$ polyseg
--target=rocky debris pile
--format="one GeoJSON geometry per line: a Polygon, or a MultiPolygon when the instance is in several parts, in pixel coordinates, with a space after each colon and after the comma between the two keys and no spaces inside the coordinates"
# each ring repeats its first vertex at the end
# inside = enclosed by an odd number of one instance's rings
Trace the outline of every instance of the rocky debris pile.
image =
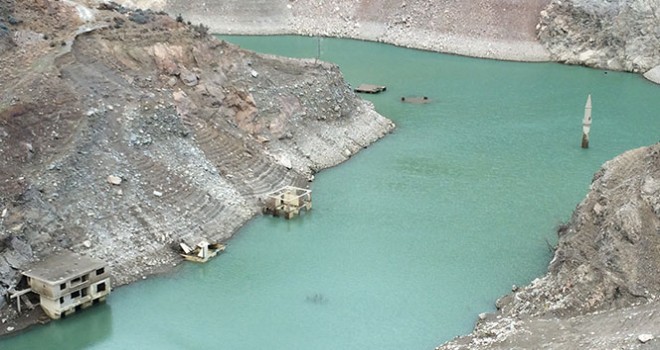
{"type": "Polygon", "coordinates": [[[657,1],[640,0],[624,1],[568,0],[554,0],[542,13],[538,29],[538,38],[551,54],[554,60],[571,64],[580,64],[599,68],[643,73],[660,64],[660,7],[657,1]]]}
{"type": "Polygon", "coordinates": [[[358,16],[359,2],[354,1],[337,3],[339,2],[323,1],[318,2],[306,1],[299,1],[289,5],[291,16],[289,20],[289,24],[294,31],[303,35],[313,35],[339,37],[358,37],[360,32],[361,25],[358,16]]]}
{"type": "MultiPolygon", "coordinates": [[[[21,238],[10,233],[4,230],[0,230],[0,249],[3,253],[0,259],[0,295],[5,295],[11,287],[16,286],[19,281],[20,276],[17,270],[32,260],[33,256],[31,246],[21,238]]],[[[5,305],[6,299],[0,297],[0,309],[5,305]]]]}
{"type": "Polygon", "coordinates": [[[524,288],[514,288],[513,293],[497,300],[498,313],[481,316],[473,333],[444,345],[438,349],[495,349],[539,347],[561,349],[566,344],[583,344],[582,348],[594,349],[611,348],[637,349],[642,343],[655,341],[645,334],[657,335],[660,318],[660,249],[660,143],[629,151],[606,163],[595,175],[588,195],[577,207],[569,222],[558,229],[559,241],[547,275],[534,281],[524,288]]]}
{"type": "Polygon", "coordinates": [[[660,302],[646,304],[607,311],[597,312],[566,318],[546,318],[542,317],[522,318],[516,318],[488,316],[486,320],[480,320],[475,330],[470,336],[457,338],[437,348],[439,350],[471,350],[480,349],[499,350],[522,349],[545,349],[558,350],[579,348],[591,350],[612,349],[633,350],[642,349],[657,349],[660,345],[658,338],[659,331],[657,326],[660,322],[660,302]]]}

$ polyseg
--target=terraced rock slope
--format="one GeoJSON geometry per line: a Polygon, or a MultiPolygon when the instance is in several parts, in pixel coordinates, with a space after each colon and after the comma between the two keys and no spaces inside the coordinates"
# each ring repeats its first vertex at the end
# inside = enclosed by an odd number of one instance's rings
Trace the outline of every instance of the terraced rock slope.
{"type": "MultiPolygon", "coordinates": [[[[9,42],[0,53],[0,146],[0,296],[18,283],[18,271],[31,261],[66,250],[101,258],[111,264],[116,284],[125,284],[153,272],[164,271],[181,260],[172,248],[182,240],[225,240],[260,210],[259,200],[265,194],[286,185],[308,186],[314,172],[339,163],[391,131],[394,125],[353,94],[336,66],[325,63],[264,56],[242,50],[208,35],[205,27],[187,25],[159,12],[131,10],[115,5],[90,6],[94,3],[54,1],[3,2],[1,12],[21,21],[9,26],[9,42]]],[[[15,314],[2,297],[0,304],[3,322],[0,333],[15,327],[15,314]]]]}

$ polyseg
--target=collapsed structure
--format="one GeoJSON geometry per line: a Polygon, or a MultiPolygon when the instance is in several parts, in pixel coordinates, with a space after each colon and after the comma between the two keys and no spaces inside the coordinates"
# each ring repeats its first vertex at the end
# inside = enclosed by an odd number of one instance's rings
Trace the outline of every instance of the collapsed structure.
{"type": "Polygon", "coordinates": [[[192,248],[184,242],[179,243],[183,253],[179,253],[185,260],[190,261],[203,263],[207,262],[210,258],[214,257],[220,252],[224,251],[226,247],[223,243],[210,243],[205,240],[201,240],[194,248],[192,248]]]}

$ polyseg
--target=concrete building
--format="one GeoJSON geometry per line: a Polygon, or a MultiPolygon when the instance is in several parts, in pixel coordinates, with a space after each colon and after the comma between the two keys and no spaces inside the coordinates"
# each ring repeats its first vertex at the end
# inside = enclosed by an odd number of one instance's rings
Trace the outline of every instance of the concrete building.
{"type": "Polygon", "coordinates": [[[49,317],[56,319],[70,314],[104,300],[111,290],[110,272],[108,266],[105,262],[89,257],[68,254],[53,256],[34,264],[31,268],[23,272],[30,289],[40,297],[40,305],[49,317]]]}
{"type": "Polygon", "coordinates": [[[294,216],[299,215],[302,209],[311,210],[312,206],[311,190],[292,186],[286,186],[267,195],[264,201],[263,213],[267,214],[271,214],[275,216],[283,215],[287,219],[293,218],[294,216]]]}

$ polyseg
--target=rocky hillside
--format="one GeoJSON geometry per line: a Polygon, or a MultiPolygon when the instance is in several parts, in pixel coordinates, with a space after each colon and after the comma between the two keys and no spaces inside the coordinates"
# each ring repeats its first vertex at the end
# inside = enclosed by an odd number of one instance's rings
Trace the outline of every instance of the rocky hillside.
{"type": "MultiPolygon", "coordinates": [[[[285,33],[347,37],[385,42],[410,47],[482,57],[516,60],[552,60],[607,69],[644,72],[647,78],[660,83],[659,2],[655,0],[612,1],[590,0],[486,1],[342,1],[274,0],[228,1],[210,0],[192,3],[179,0],[131,0],[143,6],[154,6],[172,13],[180,13],[194,22],[208,23],[214,30],[223,33],[266,34],[285,33]]],[[[660,292],[658,270],[660,266],[658,187],[660,176],[658,153],[660,146],[656,146],[632,151],[606,164],[595,177],[592,191],[578,207],[570,223],[561,228],[559,244],[548,275],[500,300],[497,314],[483,314],[473,333],[444,345],[441,349],[573,349],[619,349],[660,348],[657,338],[660,334],[660,305],[656,298],[660,292]]]]}
{"type": "Polygon", "coordinates": [[[551,53],[554,60],[574,64],[581,64],[606,69],[639,72],[646,72],[660,64],[660,0],[606,1],[583,0],[555,0],[541,13],[538,36],[540,40],[551,53]]]}
{"type": "Polygon", "coordinates": [[[563,349],[569,348],[598,349],[615,349],[660,348],[660,339],[651,339],[647,336],[660,337],[660,235],[660,143],[652,146],[630,151],[606,163],[595,175],[588,195],[578,206],[569,222],[558,229],[559,242],[547,275],[497,301],[498,313],[490,315],[483,315],[472,334],[444,345],[438,349],[467,349],[482,348],[495,349],[526,348],[563,349]]]}
{"type": "MultiPolygon", "coordinates": [[[[179,262],[170,246],[180,240],[223,240],[259,211],[260,196],[287,183],[305,186],[315,171],[337,164],[389,132],[394,126],[349,90],[335,65],[257,55],[211,38],[202,22],[223,33],[278,33],[319,34],[382,41],[405,46],[475,56],[517,60],[556,60],[605,68],[644,71],[658,65],[658,0],[609,1],[507,0],[469,1],[356,1],[262,0],[240,1],[121,0],[128,5],[146,6],[184,16],[178,21],[164,13],[131,9],[95,0],[0,0],[0,281],[0,296],[17,284],[18,271],[31,261],[65,249],[109,260],[121,285],[179,262]]],[[[548,275],[498,301],[498,314],[483,315],[473,334],[444,345],[444,349],[575,348],[596,349],[658,347],[660,317],[659,294],[660,145],[631,151],[604,166],[595,176],[592,190],[560,233],[559,245],[548,275]]],[[[11,308],[0,297],[0,333],[20,327],[11,308]]],[[[660,77],[659,66],[646,73],[660,77]]]]}
{"type": "Polygon", "coordinates": [[[615,1],[611,0],[538,0],[524,2],[508,0],[468,1],[441,0],[432,2],[420,0],[398,1],[375,1],[369,0],[351,1],[269,0],[229,1],[211,0],[196,2],[177,0],[117,0],[132,6],[143,6],[182,15],[195,23],[203,22],[219,33],[248,34],[287,34],[320,35],[379,41],[407,47],[479,57],[524,61],[546,61],[551,60],[600,68],[644,73],[650,80],[660,83],[660,2],[656,0],[615,1]]]}
{"type": "MultiPolygon", "coordinates": [[[[259,199],[265,194],[286,185],[307,186],[316,171],[340,163],[393,129],[393,123],[374,112],[371,105],[356,97],[344,81],[338,68],[331,64],[258,55],[208,36],[206,27],[188,25],[165,14],[90,3],[42,0],[17,2],[2,0],[0,13],[18,20],[10,28],[9,42],[0,54],[0,219],[0,296],[16,285],[19,270],[33,260],[65,250],[98,257],[111,263],[116,284],[124,284],[177,263],[181,258],[170,248],[182,240],[225,240],[260,210],[259,199]]],[[[0,298],[3,323],[14,314],[0,298]]]]}
{"type": "Polygon", "coordinates": [[[178,0],[121,0],[127,4],[147,6],[174,14],[182,14],[185,19],[197,23],[202,22],[210,26],[213,32],[239,34],[293,34],[334,36],[385,42],[407,47],[474,56],[523,61],[549,60],[549,55],[536,39],[536,29],[539,13],[548,4],[549,0],[516,1],[512,0],[463,1],[447,0],[432,1],[420,0],[397,1],[349,0],[328,1],[294,0],[253,0],[247,1],[231,0],[227,1],[211,0],[194,2],[178,0]]]}

